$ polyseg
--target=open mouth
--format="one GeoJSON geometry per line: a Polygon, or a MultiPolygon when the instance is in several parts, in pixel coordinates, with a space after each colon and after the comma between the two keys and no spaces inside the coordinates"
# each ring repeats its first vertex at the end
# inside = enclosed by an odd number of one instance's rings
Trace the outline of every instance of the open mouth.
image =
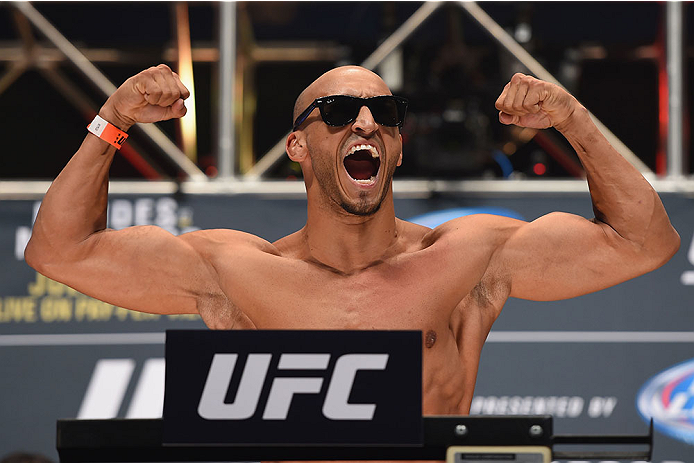
{"type": "Polygon", "coordinates": [[[367,184],[374,182],[380,166],[380,157],[375,147],[371,145],[361,144],[352,147],[343,162],[349,176],[358,183],[367,184]]]}

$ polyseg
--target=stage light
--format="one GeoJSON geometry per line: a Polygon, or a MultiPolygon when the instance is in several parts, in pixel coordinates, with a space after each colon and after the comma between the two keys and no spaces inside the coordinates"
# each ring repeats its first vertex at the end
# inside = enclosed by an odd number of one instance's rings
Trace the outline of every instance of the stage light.
{"type": "Polygon", "coordinates": [[[197,159],[196,112],[192,52],[187,3],[177,3],[176,8],[177,42],[178,48],[178,73],[182,83],[190,90],[190,95],[186,102],[187,113],[183,118],[179,119],[182,150],[194,163],[197,159]]]}

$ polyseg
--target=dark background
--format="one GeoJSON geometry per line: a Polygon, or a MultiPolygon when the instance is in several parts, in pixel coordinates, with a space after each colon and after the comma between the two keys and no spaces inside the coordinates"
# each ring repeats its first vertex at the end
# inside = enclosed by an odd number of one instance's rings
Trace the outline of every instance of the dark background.
{"type": "MultiPolygon", "coordinates": [[[[446,3],[403,44],[403,88],[395,92],[411,99],[410,112],[403,131],[405,162],[396,175],[400,178],[468,178],[537,177],[533,168],[538,162],[546,167],[545,177],[577,176],[555,159],[557,150],[576,160],[563,139],[547,131],[548,142],[518,141],[518,131],[498,124],[494,101],[512,74],[523,69],[456,3],[446,3]],[[514,171],[503,168],[498,156],[507,157],[514,171]]],[[[665,2],[482,2],[481,7],[513,35],[525,26],[531,35],[523,45],[652,169],[664,174],[664,165],[656,165],[657,152],[664,153],[659,128],[659,69],[664,67],[664,32],[665,2]]],[[[335,47],[341,51],[339,60],[301,62],[255,61],[250,72],[256,108],[252,123],[252,154],[257,160],[290,129],[292,104],[300,91],[321,73],[338,64],[359,64],[422,4],[418,2],[238,2],[237,9],[239,54],[255,46],[273,44],[335,47]]],[[[0,95],[0,124],[3,136],[0,179],[53,179],[78,146],[85,134],[83,128],[93,117],[75,108],[68,96],[54,88],[37,69],[30,67],[0,95]]],[[[95,63],[117,85],[142,69],[163,62],[176,66],[164,52],[175,45],[173,2],[41,2],[33,5],[79,49],[108,49],[120,52],[118,58],[95,63]]],[[[217,67],[214,59],[194,63],[198,121],[198,165],[211,176],[216,172],[217,67]]],[[[193,1],[189,6],[192,47],[217,48],[219,4],[193,1]]],[[[160,178],[179,178],[179,171],[137,132],[128,141],[139,154],[153,164],[160,178]]],[[[0,49],[22,46],[11,2],[0,4],[0,49]]],[[[96,110],[105,100],[70,64],[63,60],[54,65],[89,96],[96,110]]],[[[122,157],[117,157],[111,172],[114,178],[143,178],[143,173],[122,157]]],[[[686,73],[685,78],[686,106],[692,107],[692,93],[687,83],[694,59],[692,34],[685,39],[686,73]]],[[[297,165],[285,160],[270,172],[272,178],[294,178],[301,175],[297,165]]],[[[685,27],[694,23],[694,11],[684,2],[685,27]]],[[[176,126],[171,122],[159,124],[176,141],[176,126]]],[[[0,63],[7,71],[13,63],[5,53],[0,63]]],[[[687,116],[684,136],[688,140],[692,121],[687,116]]],[[[692,148],[686,146],[686,156],[691,166],[692,148]]],[[[38,44],[51,45],[37,34],[38,44]]]]}

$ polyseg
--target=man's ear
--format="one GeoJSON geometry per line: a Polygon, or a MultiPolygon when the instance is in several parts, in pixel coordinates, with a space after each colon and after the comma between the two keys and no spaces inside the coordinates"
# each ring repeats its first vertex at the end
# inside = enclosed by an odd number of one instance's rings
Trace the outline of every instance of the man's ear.
{"type": "Polygon", "coordinates": [[[400,153],[398,159],[398,161],[396,165],[399,166],[402,164],[402,155],[403,157],[402,148],[402,137],[403,136],[399,135],[400,140],[400,144],[401,148],[400,153]]]}
{"type": "Polygon", "coordinates": [[[304,135],[300,132],[292,132],[288,137],[286,143],[286,151],[290,159],[293,161],[300,163],[305,160],[308,154],[304,135]]]}

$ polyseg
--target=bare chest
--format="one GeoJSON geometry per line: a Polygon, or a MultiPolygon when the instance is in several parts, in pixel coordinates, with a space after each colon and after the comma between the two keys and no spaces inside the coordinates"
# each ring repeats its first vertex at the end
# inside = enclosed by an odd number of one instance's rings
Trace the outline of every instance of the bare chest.
{"type": "Polygon", "coordinates": [[[450,289],[446,290],[432,278],[425,278],[415,273],[408,275],[401,272],[397,276],[390,272],[373,271],[358,275],[347,276],[317,272],[309,272],[275,282],[272,286],[272,291],[261,291],[252,298],[246,308],[258,328],[263,329],[295,328],[300,329],[419,329],[424,330],[447,325],[452,310],[457,303],[455,291],[450,289]]]}
{"type": "Polygon", "coordinates": [[[479,280],[481,273],[477,265],[451,267],[444,259],[435,259],[423,252],[392,259],[351,274],[340,273],[311,262],[277,256],[268,256],[246,260],[244,266],[219,265],[223,290],[233,305],[250,319],[257,329],[392,329],[441,330],[447,327],[453,310],[479,280]]]}

